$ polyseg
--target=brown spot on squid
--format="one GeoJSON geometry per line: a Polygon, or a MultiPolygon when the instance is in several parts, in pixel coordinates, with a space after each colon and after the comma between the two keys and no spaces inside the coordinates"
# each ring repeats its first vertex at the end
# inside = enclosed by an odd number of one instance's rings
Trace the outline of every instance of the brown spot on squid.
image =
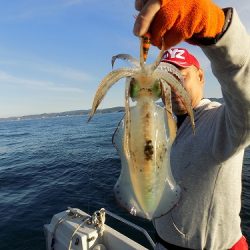
{"type": "Polygon", "coordinates": [[[145,158],[147,161],[152,160],[152,157],[154,153],[154,148],[152,144],[152,140],[148,140],[147,139],[146,144],[144,147],[144,152],[145,158]]]}

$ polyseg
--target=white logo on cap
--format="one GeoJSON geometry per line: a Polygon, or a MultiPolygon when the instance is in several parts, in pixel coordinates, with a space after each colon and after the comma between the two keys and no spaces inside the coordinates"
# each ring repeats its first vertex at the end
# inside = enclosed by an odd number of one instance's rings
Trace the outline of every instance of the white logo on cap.
{"type": "Polygon", "coordinates": [[[168,52],[171,58],[185,59],[186,58],[182,55],[186,52],[185,51],[177,48],[178,49],[169,49],[168,52]]]}

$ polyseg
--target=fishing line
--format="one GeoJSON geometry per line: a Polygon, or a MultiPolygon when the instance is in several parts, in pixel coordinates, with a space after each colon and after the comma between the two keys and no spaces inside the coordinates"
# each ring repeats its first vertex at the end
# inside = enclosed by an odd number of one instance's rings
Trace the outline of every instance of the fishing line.
{"type": "MultiPolygon", "coordinates": [[[[90,161],[88,165],[86,170],[87,170],[88,181],[87,190],[87,213],[90,214],[92,213],[91,208],[90,210],[91,205],[91,201],[92,203],[94,197],[92,195],[93,191],[93,187],[92,187],[94,180],[93,165],[92,167],[93,161],[90,161]]],[[[100,155],[100,150],[101,146],[96,146],[97,148],[96,152],[94,156],[89,156],[89,159],[96,159],[95,157],[99,155],[100,155]]],[[[94,153],[89,153],[92,154],[94,153]]]]}

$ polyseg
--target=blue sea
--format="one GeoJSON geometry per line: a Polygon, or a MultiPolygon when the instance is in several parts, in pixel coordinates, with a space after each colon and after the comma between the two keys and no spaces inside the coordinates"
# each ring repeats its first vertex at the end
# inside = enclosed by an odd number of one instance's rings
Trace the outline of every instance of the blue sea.
{"type": "MultiPolygon", "coordinates": [[[[145,228],[153,236],[153,228],[151,223],[132,216],[118,206],[114,198],[112,190],[120,171],[120,163],[119,158],[111,142],[112,135],[118,123],[122,117],[124,113],[108,113],[104,114],[97,114],[89,124],[86,116],[70,116],[41,119],[8,121],[0,122],[0,250],[45,250],[45,241],[43,229],[43,225],[49,223],[53,215],[70,207],[76,207],[90,213],[103,207],[145,228]]],[[[243,231],[250,242],[250,147],[245,152],[243,175],[243,188],[242,199],[243,205],[241,214],[243,231]]],[[[124,226],[118,226],[122,231],[131,235],[136,235],[145,246],[149,246],[138,232],[133,233],[124,226]]],[[[108,224],[117,225],[114,221],[108,219],[108,224]]]]}

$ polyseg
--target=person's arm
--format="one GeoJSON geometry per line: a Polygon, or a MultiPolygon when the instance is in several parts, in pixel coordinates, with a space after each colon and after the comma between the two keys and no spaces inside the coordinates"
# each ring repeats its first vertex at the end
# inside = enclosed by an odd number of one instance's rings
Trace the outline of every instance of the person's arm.
{"type": "Polygon", "coordinates": [[[201,46],[202,50],[210,60],[213,73],[216,77],[221,85],[223,97],[225,104],[222,108],[217,122],[216,131],[213,142],[215,151],[213,152],[216,157],[225,159],[227,156],[249,145],[250,141],[250,37],[241,22],[235,10],[229,9],[227,10],[232,12],[232,14],[229,26],[227,30],[219,40],[213,45],[205,46],[201,46]]]}

